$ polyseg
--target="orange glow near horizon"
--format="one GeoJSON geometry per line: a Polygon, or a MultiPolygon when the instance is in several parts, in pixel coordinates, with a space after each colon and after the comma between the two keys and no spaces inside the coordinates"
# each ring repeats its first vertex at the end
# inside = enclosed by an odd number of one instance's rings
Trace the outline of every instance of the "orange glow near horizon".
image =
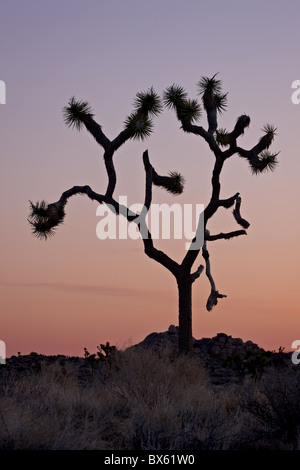
{"type": "MultiPolygon", "coordinates": [[[[142,2],[132,1],[126,6],[115,0],[104,5],[92,1],[87,8],[83,2],[52,2],[46,5],[31,0],[25,4],[3,6],[5,22],[0,34],[7,47],[3,54],[0,79],[5,81],[7,93],[6,105],[0,105],[1,135],[1,223],[0,282],[1,340],[5,341],[8,355],[29,353],[83,355],[84,346],[92,353],[99,344],[107,341],[122,348],[140,341],[154,331],[166,331],[170,324],[178,324],[177,285],[171,274],[144,254],[141,240],[99,240],[96,235],[97,203],[75,195],[67,204],[65,222],[46,243],[32,236],[28,222],[29,200],[56,202],[63,192],[75,185],[90,185],[96,192],[105,193],[107,183],[102,150],[85,129],[80,133],[68,129],[63,122],[62,109],[73,95],[90,103],[104,131],[111,140],[122,130],[125,117],[130,114],[135,93],[153,86],[160,95],[172,83],[183,85],[190,98],[200,99],[196,85],[202,75],[211,76],[217,72],[228,95],[228,111],[219,116],[219,126],[231,131],[238,116],[245,113],[251,116],[251,125],[238,142],[247,150],[256,144],[266,123],[274,124],[278,129],[271,151],[280,151],[277,171],[256,176],[252,175],[245,160],[235,156],[226,162],[221,177],[221,194],[225,199],[240,191],[242,199],[241,214],[251,223],[246,236],[209,243],[210,260],[217,289],[226,295],[210,313],[204,308],[211,288],[204,272],[193,285],[193,334],[195,338],[212,337],[221,332],[253,342],[268,350],[277,350],[281,346],[289,350],[294,340],[300,339],[299,290],[299,167],[298,146],[300,107],[291,102],[291,83],[300,77],[296,62],[299,31],[296,13],[300,13],[300,5],[295,1],[290,12],[285,4],[272,3],[272,20],[267,39],[265,33],[265,21],[269,14],[268,6],[256,0],[247,6],[233,0],[225,4],[218,0],[219,20],[209,5],[202,6],[195,0],[188,2],[153,0],[146,22],[142,2]],[[206,46],[212,20],[217,34],[210,43],[210,54],[206,46]],[[255,35],[243,27],[245,18],[256,23],[255,35]],[[113,36],[110,22],[106,19],[114,17],[113,36]]],[[[159,174],[167,174],[170,169],[184,174],[186,184],[184,194],[175,197],[158,188],[153,189],[153,203],[207,204],[210,196],[213,156],[203,139],[181,131],[174,112],[165,109],[154,121],[154,132],[146,141],[129,141],[117,151],[114,159],[118,178],[115,198],[126,194],[130,205],[144,200],[144,172],[141,153],[148,148],[151,162],[159,174]]],[[[232,216],[232,209],[224,209],[208,224],[211,234],[239,229],[232,216]]],[[[156,240],[155,244],[180,263],[185,253],[184,240],[156,240]]],[[[204,110],[199,124],[207,126],[204,110]]],[[[200,255],[195,262],[195,269],[204,261],[200,255]]]]}

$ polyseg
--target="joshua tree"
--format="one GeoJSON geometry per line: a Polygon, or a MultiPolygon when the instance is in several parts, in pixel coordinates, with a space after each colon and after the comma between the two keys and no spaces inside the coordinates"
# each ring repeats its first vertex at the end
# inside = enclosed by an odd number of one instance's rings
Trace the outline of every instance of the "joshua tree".
{"type": "Polygon", "coordinates": [[[239,192],[226,199],[220,199],[220,176],[225,162],[235,154],[247,160],[251,170],[255,174],[274,169],[277,163],[277,153],[270,153],[268,149],[273,141],[276,129],[269,124],[263,128],[263,135],[255,146],[248,150],[238,146],[237,141],[251,122],[249,116],[241,114],[231,132],[218,127],[218,115],[227,108],[227,95],[222,92],[221,83],[214,74],[213,78],[202,77],[198,84],[199,90],[207,120],[207,130],[195,123],[200,119],[202,108],[197,99],[189,99],[184,89],[180,86],[174,84],[165,90],[162,101],[152,88],[145,92],[140,92],[136,95],[133,112],[126,118],[124,128],[112,141],[103,133],[102,128],[94,119],[94,115],[88,103],[84,101],[79,101],[72,97],[63,111],[65,122],[68,126],[80,130],[84,127],[89,131],[104,151],[103,157],[108,179],[106,192],[102,194],[95,193],[89,186],[74,186],[63,193],[57,202],[50,204],[43,201],[34,204],[30,201],[31,209],[29,219],[34,235],[46,239],[54,233],[54,229],[63,222],[65,215],[65,206],[70,197],[77,194],[85,194],[91,199],[107,205],[118,214],[124,215],[129,222],[136,224],[142,236],[145,254],[162,265],[172,273],[177,282],[179,299],[179,352],[190,352],[192,348],[192,285],[204,269],[202,264],[192,273],[193,266],[201,250],[205,264],[205,271],[211,286],[211,290],[206,306],[209,312],[217,303],[219,298],[227,297],[218,291],[211,273],[207,242],[222,239],[229,239],[246,234],[249,223],[240,215],[241,198],[239,192]],[[184,180],[181,174],[173,171],[167,176],[160,176],[151,165],[147,149],[143,154],[143,160],[145,172],[145,197],[143,209],[140,214],[134,213],[118,203],[114,198],[117,177],[113,161],[115,152],[129,139],[143,139],[149,136],[153,129],[153,118],[162,111],[163,105],[174,110],[184,132],[194,134],[203,138],[207,143],[214,156],[214,165],[212,175],[212,191],[210,200],[200,218],[197,231],[189,249],[180,264],[173,260],[165,253],[155,248],[152,237],[146,222],[146,215],[151,205],[153,185],[164,188],[175,195],[181,194],[184,187],[184,180]],[[233,216],[242,229],[228,233],[210,234],[207,224],[220,207],[233,209],[233,216]]]}

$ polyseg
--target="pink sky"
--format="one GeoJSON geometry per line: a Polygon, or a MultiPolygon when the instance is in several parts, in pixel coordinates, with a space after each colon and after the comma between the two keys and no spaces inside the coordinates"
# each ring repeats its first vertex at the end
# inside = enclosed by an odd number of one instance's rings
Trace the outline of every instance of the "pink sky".
{"type": "MultiPolygon", "coordinates": [[[[13,0],[1,6],[1,57],[0,80],[5,80],[7,91],[6,105],[0,105],[1,165],[1,223],[0,282],[1,340],[5,341],[8,355],[34,351],[46,354],[82,355],[84,346],[93,352],[99,344],[108,341],[120,347],[140,341],[152,331],[165,331],[170,324],[177,324],[177,296],[175,279],[165,269],[144,255],[141,240],[99,240],[96,235],[97,204],[83,197],[72,198],[68,204],[65,222],[50,241],[42,242],[32,237],[27,220],[30,200],[57,201],[62,192],[76,184],[88,184],[98,193],[106,192],[106,178],[101,149],[86,131],[79,132],[69,130],[63,122],[62,109],[73,95],[90,103],[98,121],[109,138],[113,138],[122,130],[125,117],[130,113],[136,92],[153,87],[160,95],[166,87],[175,83],[183,86],[191,98],[197,98],[197,83],[202,75],[211,76],[217,72],[228,95],[228,110],[219,120],[220,127],[233,128],[237,117],[245,112],[250,115],[252,123],[239,144],[246,148],[252,147],[262,135],[261,128],[268,122],[279,129],[271,150],[281,151],[277,172],[253,176],[245,161],[235,156],[226,163],[221,180],[224,199],[240,191],[242,199],[242,214],[251,224],[247,236],[229,241],[217,241],[210,244],[211,265],[218,290],[228,295],[209,313],[204,308],[211,288],[204,274],[193,286],[193,335],[197,338],[214,336],[220,332],[255,342],[267,349],[290,348],[293,341],[300,339],[299,290],[299,160],[298,151],[300,107],[291,103],[292,82],[300,78],[298,54],[300,5],[298,1],[215,1],[213,11],[209,2],[168,0],[147,2],[134,0],[41,2],[13,0]]],[[[147,141],[126,143],[115,155],[118,183],[115,196],[126,195],[130,203],[143,202],[144,188],[143,151],[148,148],[151,161],[159,173],[166,174],[170,170],[180,171],[187,181],[184,194],[176,198],[155,188],[153,202],[207,203],[210,195],[210,182],[213,157],[203,140],[182,133],[173,112],[165,110],[155,121],[155,131],[147,141]]],[[[179,262],[185,255],[184,241],[158,241],[157,245],[179,262]]],[[[230,210],[219,215],[210,225],[213,233],[237,228],[230,210]]],[[[204,113],[199,124],[206,126],[204,113]]]]}

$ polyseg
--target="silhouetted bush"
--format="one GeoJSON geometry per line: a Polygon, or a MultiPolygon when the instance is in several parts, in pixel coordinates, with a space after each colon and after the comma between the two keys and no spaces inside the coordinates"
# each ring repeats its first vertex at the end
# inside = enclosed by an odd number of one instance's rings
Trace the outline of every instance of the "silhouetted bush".
{"type": "Polygon", "coordinates": [[[215,385],[209,372],[198,353],[191,357],[179,356],[173,349],[163,348],[156,352],[150,349],[131,349],[119,351],[108,343],[97,348],[100,354],[91,354],[85,349],[84,358],[32,355],[15,357],[7,360],[7,365],[0,368],[0,449],[41,449],[168,450],[225,450],[248,449],[299,449],[300,407],[298,396],[300,381],[299,368],[288,364],[277,366],[265,364],[264,355],[256,357],[249,353],[243,358],[233,355],[227,362],[227,368],[232,367],[232,373],[239,375],[239,367],[243,372],[243,380],[219,383],[215,385]],[[253,366],[254,374],[248,374],[246,364],[253,366]]]}

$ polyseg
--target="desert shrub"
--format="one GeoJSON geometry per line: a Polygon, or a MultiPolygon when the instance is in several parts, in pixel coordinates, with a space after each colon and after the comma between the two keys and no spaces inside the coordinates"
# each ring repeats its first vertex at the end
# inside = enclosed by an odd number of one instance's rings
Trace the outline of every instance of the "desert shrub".
{"type": "Polygon", "coordinates": [[[128,412],[126,423],[123,423],[126,428],[120,445],[125,449],[164,450],[162,449],[182,450],[219,449],[228,447],[232,433],[237,423],[233,423],[236,410],[232,409],[230,414],[226,409],[223,396],[214,392],[207,372],[197,357],[191,358],[176,356],[172,350],[164,349],[158,355],[150,350],[132,350],[123,355],[119,369],[111,379],[108,386],[122,397],[127,406],[128,412]],[[232,425],[228,427],[229,420],[232,425]]]}
{"type": "Polygon", "coordinates": [[[131,351],[120,353],[116,359],[116,367],[106,369],[105,377],[96,369],[92,381],[80,380],[80,372],[73,363],[52,362],[42,363],[40,370],[24,374],[9,373],[1,376],[0,413],[0,449],[170,449],[207,448],[220,447],[221,424],[221,413],[223,423],[227,411],[219,407],[212,392],[210,382],[206,372],[197,359],[180,358],[166,352],[156,354],[151,351],[131,351]]]}
{"type": "Polygon", "coordinates": [[[117,398],[112,401],[110,392],[104,389],[100,390],[92,385],[84,385],[78,378],[72,367],[62,369],[60,363],[42,365],[41,372],[17,377],[10,384],[8,380],[0,400],[0,445],[0,449],[107,449],[106,441],[111,442],[115,432],[115,422],[114,413],[117,406],[117,398]]]}
{"type": "Polygon", "coordinates": [[[109,351],[107,359],[93,358],[93,376],[85,358],[38,358],[39,368],[34,367],[36,358],[20,357],[15,362],[16,367],[0,368],[0,449],[45,449],[164,450],[270,449],[285,448],[296,448],[299,443],[300,406],[297,401],[297,392],[299,384],[299,372],[290,368],[268,367],[262,375],[255,379],[248,375],[243,381],[213,385],[207,369],[202,364],[198,354],[193,357],[178,356],[173,349],[162,348],[158,351],[134,348],[124,351],[109,351]],[[113,367],[108,360],[110,353],[113,358],[113,367]]]}
{"type": "Polygon", "coordinates": [[[244,355],[234,352],[226,356],[226,357],[223,361],[223,366],[234,370],[239,378],[243,379],[249,374],[252,378],[257,379],[262,376],[268,366],[272,364],[271,360],[274,361],[273,357],[273,353],[269,351],[265,351],[259,352],[248,349],[244,355]]]}
{"type": "Polygon", "coordinates": [[[296,449],[298,445],[299,434],[300,430],[300,405],[298,396],[298,392],[300,384],[300,375],[299,370],[291,367],[273,367],[268,369],[257,384],[247,391],[248,393],[244,396],[243,406],[250,414],[252,418],[252,424],[253,434],[259,447],[270,448],[296,449]]]}

